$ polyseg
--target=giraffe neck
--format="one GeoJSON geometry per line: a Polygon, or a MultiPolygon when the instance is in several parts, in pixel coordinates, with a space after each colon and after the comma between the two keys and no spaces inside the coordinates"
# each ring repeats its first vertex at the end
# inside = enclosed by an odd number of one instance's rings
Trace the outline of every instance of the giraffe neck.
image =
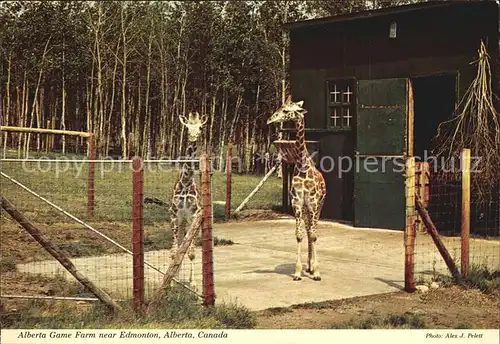
{"type": "Polygon", "coordinates": [[[298,156],[299,160],[297,163],[297,167],[302,170],[305,168],[310,166],[310,156],[306,146],[305,137],[305,127],[304,118],[300,118],[295,122],[296,128],[296,146],[298,150],[298,156]]]}
{"type": "MultiPolygon", "coordinates": [[[[184,162],[180,172],[180,178],[181,182],[184,187],[190,186],[194,181],[194,174],[193,169],[192,162],[184,162]]],[[[195,142],[189,142],[189,144],[187,148],[185,159],[191,160],[192,159],[196,159],[197,155],[197,143],[195,142]]]]}
{"type": "Polygon", "coordinates": [[[189,142],[188,146],[186,151],[187,159],[195,159],[197,156],[197,143],[196,141],[194,142],[189,142]]]}

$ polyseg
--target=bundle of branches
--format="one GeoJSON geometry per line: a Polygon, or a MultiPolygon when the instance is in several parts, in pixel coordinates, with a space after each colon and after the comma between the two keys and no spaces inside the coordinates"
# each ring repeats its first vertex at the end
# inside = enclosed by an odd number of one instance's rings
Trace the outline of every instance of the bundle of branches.
{"type": "Polygon", "coordinates": [[[465,148],[471,149],[471,154],[475,161],[479,161],[479,165],[472,171],[471,176],[472,187],[480,202],[485,201],[492,190],[500,185],[500,123],[499,114],[493,102],[493,95],[491,82],[492,78],[490,62],[490,57],[487,53],[485,44],[482,40],[478,51],[479,59],[470,63],[477,64],[477,75],[472,83],[462,98],[451,119],[440,124],[435,138],[436,146],[434,154],[443,159],[445,164],[449,166],[456,166],[461,151],[465,148]]]}

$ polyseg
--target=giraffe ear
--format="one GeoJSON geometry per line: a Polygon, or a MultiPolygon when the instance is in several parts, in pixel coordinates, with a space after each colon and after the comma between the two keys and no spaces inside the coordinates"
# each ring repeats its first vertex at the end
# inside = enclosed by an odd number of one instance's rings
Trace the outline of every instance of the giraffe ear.
{"type": "Polygon", "coordinates": [[[302,107],[304,103],[304,101],[302,100],[298,102],[296,102],[296,106],[297,105],[300,107],[302,107]]]}
{"type": "Polygon", "coordinates": [[[179,118],[182,124],[186,125],[186,119],[185,115],[181,114],[183,115],[179,115],[179,118]]]}
{"type": "Polygon", "coordinates": [[[204,125],[208,120],[208,116],[204,115],[202,115],[201,118],[201,125],[204,125]]]}

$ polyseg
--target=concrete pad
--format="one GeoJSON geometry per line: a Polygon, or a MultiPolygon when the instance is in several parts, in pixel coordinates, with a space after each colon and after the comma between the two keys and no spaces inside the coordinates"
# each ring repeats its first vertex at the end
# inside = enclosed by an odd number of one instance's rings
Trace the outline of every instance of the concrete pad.
{"type": "MultiPolygon", "coordinates": [[[[332,222],[320,222],[318,227],[319,235],[317,249],[322,280],[314,282],[306,272],[307,244],[303,241],[302,248],[303,278],[300,282],[291,280],[295,267],[297,247],[295,236],[295,220],[290,219],[244,222],[233,222],[214,225],[213,236],[234,241],[235,245],[215,247],[213,253],[216,302],[238,302],[253,310],[258,310],[273,307],[283,307],[299,303],[314,302],[390,292],[402,289],[404,285],[404,245],[403,232],[386,230],[356,228],[332,222]]],[[[77,258],[72,261],[87,277],[116,297],[130,297],[132,285],[132,260],[129,254],[114,254],[100,257],[77,258]]],[[[49,274],[65,271],[55,260],[18,265],[19,271],[49,274]]],[[[488,264],[500,268],[500,241],[471,242],[471,252],[474,252],[474,245],[480,245],[482,252],[488,252],[488,264]]],[[[159,270],[165,271],[170,260],[168,250],[145,252],[145,260],[159,270]]],[[[416,256],[443,263],[430,238],[419,233],[419,243],[429,241],[428,245],[420,247],[421,251],[416,251],[416,256]]],[[[147,266],[144,271],[148,294],[154,290],[162,280],[162,274],[147,266]]],[[[201,250],[196,251],[195,270],[196,284],[201,287],[201,250]]],[[[186,278],[189,264],[186,258],[180,278],[186,278]]]]}

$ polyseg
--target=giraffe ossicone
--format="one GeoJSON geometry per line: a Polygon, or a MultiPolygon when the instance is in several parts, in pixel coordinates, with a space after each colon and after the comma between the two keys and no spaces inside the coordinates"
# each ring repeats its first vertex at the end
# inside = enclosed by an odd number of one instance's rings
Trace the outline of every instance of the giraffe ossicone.
{"type": "MultiPolygon", "coordinates": [[[[169,211],[172,233],[172,249],[171,253],[172,259],[176,254],[180,243],[179,239],[184,240],[190,228],[195,225],[198,231],[201,226],[202,217],[201,196],[199,187],[194,178],[193,168],[188,162],[184,162],[180,170],[178,178],[176,183],[170,205],[169,211]]],[[[193,159],[197,153],[197,141],[201,134],[201,129],[207,121],[206,116],[202,116],[197,112],[190,112],[187,117],[181,114],[178,119],[188,129],[188,142],[187,153],[193,159]]],[[[192,288],[196,290],[196,285],[194,279],[194,263],[195,255],[194,250],[195,244],[194,240],[189,247],[188,252],[188,256],[190,260],[190,265],[189,282],[192,288]]]]}
{"type": "Polygon", "coordinates": [[[317,233],[317,226],[326,195],[326,184],[323,176],[320,171],[316,168],[314,162],[309,154],[305,140],[305,122],[304,115],[308,112],[303,107],[304,101],[293,102],[290,95],[283,105],[271,115],[267,122],[268,125],[276,123],[287,122],[294,122],[296,127],[296,149],[298,154],[298,158],[295,163],[290,192],[292,207],[296,221],[297,259],[295,272],[293,276],[293,280],[302,280],[301,244],[306,232],[308,241],[308,265],[307,272],[311,273],[313,280],[317,281],[321,280],[316,245],[318,236],[317,233]]]}

